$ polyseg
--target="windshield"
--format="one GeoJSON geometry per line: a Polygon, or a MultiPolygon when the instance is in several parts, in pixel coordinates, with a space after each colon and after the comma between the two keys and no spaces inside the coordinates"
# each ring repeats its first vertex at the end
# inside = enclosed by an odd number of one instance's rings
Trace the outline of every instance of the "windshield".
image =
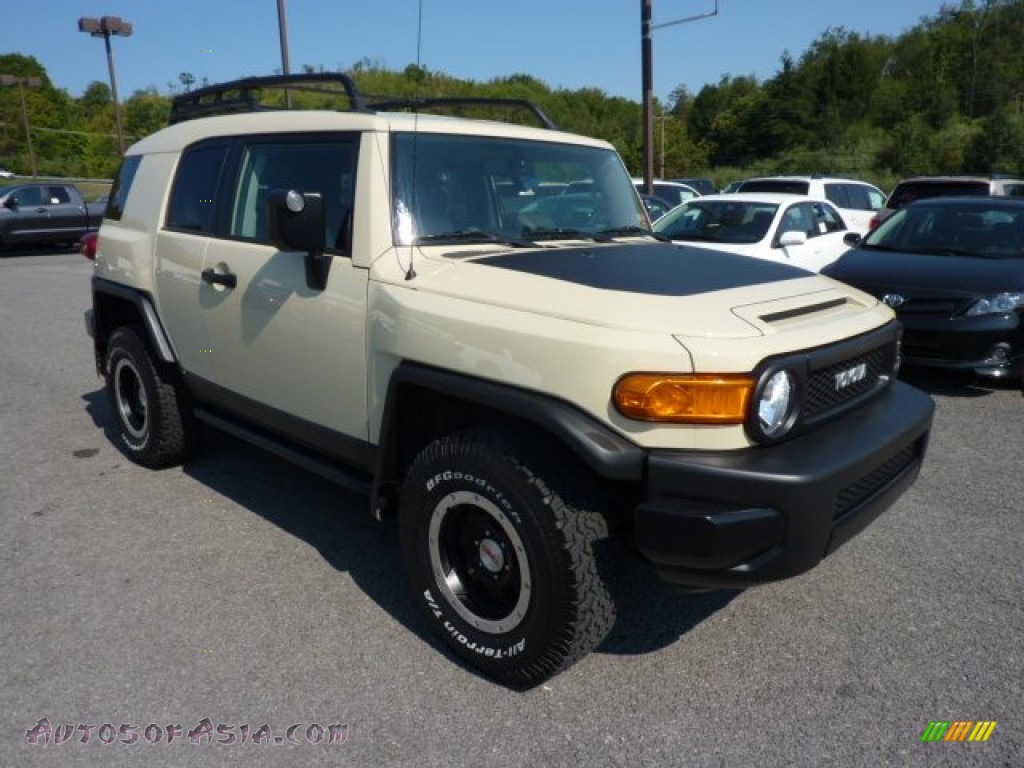
{"type": "Polygon", "coordinates": [[[1024,258],[1024,207],[1000,205],[997,201],[990,205],[964,205],[924,202],[902,209],[887,219],[863,240],[863,247],[935,255],[947,255],[983,258],[1024,258]]]}
{"type": "Polygon", "coordinates": [[[772,203],[724,200],[714,201],[697,199],[689,202],[671,211],[655,223],[654,230],[674,240],[686,240],[732,244],[751,244],[759,242],[767,236],[779,205],[772,203]]]}
{"type": "Polygon", "coordinates": [[[393,237],[396,244],[455,242],[499,242],[520,243],[524,240],[598,238],[604,233],[648,229],[648,220],[633,185],[617,153],[608,149],[563,143],[531,141],[517,139],[422,133],[395,133],[392,148],[393,237]]]}

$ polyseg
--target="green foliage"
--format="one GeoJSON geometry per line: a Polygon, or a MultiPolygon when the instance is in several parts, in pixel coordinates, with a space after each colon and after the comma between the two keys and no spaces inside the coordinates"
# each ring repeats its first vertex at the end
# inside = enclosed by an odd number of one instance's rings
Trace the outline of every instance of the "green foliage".
{"type": "MultiPolygon", "coordinates": [[[[657,174],[665,176],[710,176],[720,187],[736,178],[755,174],[816,172],[858,176],[887,188],[899,177],[917,173],[1024,172],[1024,0],[962,0],[942,4],[938,12],[896,38],[863,36],[842,28],[829,28],[798,57],[784,51],[777,72],[763,83],[751,76],[727,77],[693,95],[684,84],[674,88],[667,104],[655,104],[654,153],[657,174]]],[[[96,80],[77,98],[53,86],[39,60],[18,54],[0,54],[0,73],[42,78],[41,86],[24,88],[25,113],[18,87],[0,88],[0,165],[28,174],[30,162],[23,123],[28,116],[39,174],[110,177],[119,163],[113,102],[108,84],[96,80]]],[[[365,94],[381,97],[483,96],[527,99],[536,103],[563,129],[605,139],[616,146],[632,174],[641,174],[643,141],[642,108],[638,102],[608,95],[598,88],[554,89],[526,72],[481,82],[464,81],[413,63],[396,72],[376,60],[363,57],[347,70],[365,94]]],[[[206,78],[182,71],[163,95],[154,88],[136,91],[120,105],[127,144],[165,126],[173,93],[209,85],[206,78]]],[[[296,107],[335,109],[348,106],[340,96],[301,92],[292,95],[296,107]]],[[[456,113],[496,119],[511,119],[507,109],[458,109],[456,113]]],[[[271,105],[284,105],[281,92],[269,92],[264,100],[271,105]]],[[[305,64],[301,72],[324,72],[323,67],[305,64]]]]}

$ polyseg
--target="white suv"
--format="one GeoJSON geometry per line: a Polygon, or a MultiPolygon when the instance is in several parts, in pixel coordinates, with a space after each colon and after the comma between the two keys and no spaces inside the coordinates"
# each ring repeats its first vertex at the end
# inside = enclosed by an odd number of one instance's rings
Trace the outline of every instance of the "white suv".
{"type": "Polygon", "coordinates": [[[862,181],[842,178],[813,175],[809,176],[776,176],[752,178],[739,182],[736,192],[768,192],[806,195],[830,201],[840,212],[849,229],[861,233],[869,232],[872,218],[885,204],[886,196],[879,188],[862,181]]]}
{"type": "Polygon", "coordinates": [[[587,653],[609,633],[616,614],[605,566],[606,538],[624,539],[670,581],[692,587],[743,587],[796,575],[816,565],[894,502],[918,475],[934,407],[929,397],[895,379],[899,328],[887,306],[849,287],[786,265],[661,243],[650,234],[642,205],[618,154],[605,142],[544,128],[395,111],[409,103],[369,104],[345,76],[315,75],[242,80],[185,94],[175,102],[176,123],[129,148],[118,174],[99,237],[87,324],[123,451],[142,465],[161,467],[184,461],[195,442],[197,420],[234,434],[367,494],[369,509],[379,518],[395,515],[412,594],[433,631],[471,666],[511,686],[533,686],[587,653]],[[343,85],[351,103],[348,111],[258,111],[257,92],[298,80],[297,103],[331,78],[343,85]],[[546,196],[541,184],[592,179],[588,190],[546,196]]]}

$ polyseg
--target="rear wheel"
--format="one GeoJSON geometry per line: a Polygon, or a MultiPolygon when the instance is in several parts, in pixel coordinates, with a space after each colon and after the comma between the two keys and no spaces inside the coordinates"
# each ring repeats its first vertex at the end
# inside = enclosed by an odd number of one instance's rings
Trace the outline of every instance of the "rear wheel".
{"type": "Polygon", "coordinates": [[[538,450],[537,442],[479,429],[439,439],[426,447],[412,465],[403,484],[399,516],[403,554],[414,593],[434,632],[463,659],[487,676],[516,687],[533,686],[571,665],[598,645],[615,623],[613,601],[598,571],[593,545],[607,536],[607,524],[596,496],[573,462],[554,451],[538,450]]]}
{"type": "Polygon", "coordinates": [[[184,389],[155,362],[143,340],[143,331],[139,326],[119,327],[109,339],[106,358],[106,389],[116,422],[120,444],[127,455],[139,464],[154,468],[165,467],[183,462],[190,442],[191,422],[185,404],[184,389]]]}

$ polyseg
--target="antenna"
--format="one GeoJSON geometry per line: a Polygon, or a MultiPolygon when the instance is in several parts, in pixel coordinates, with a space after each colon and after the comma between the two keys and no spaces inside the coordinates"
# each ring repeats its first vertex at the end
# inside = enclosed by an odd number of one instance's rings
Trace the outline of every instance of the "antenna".
{"type": "MultiPolygon", "coordinates": [[[[418,169],[418,120],[419,112],[417,109],[414,113],[413,146],[412,157],[413,166],[412,171],[412,202],[414,211],[418,211],[417,191],[418,187],[416,178],[418,169]]],[[[419,74],[421,69],[422,24],[423,16],[423,0],[418,0],[418,9],[416,67],[417,71],[416,92],[416,98],[419,99],[421,95],[419,74]]],[[[413,261],[414,263],[415,244],[410,241],[409,266],[404,279],[410,281],[416,277],[413,261]]]]}

